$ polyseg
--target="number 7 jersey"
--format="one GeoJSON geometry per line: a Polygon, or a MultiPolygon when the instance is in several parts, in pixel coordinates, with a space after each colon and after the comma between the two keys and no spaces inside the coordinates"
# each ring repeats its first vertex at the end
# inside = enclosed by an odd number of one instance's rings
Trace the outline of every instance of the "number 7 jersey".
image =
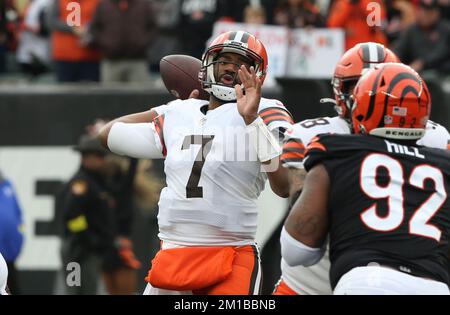
{"type": "MultiPolygon", "coordinates": [[[[261,171],[261,163],[257,158],[255,148],[250,144],[246,135],[246,125],[238,112],[236,103],[227,103],[207,112],[208,102],[189,98],[188,100],[177,100],[166,105],[154,108],[159,115],[154,121],[165,159],[165,169],[167,187],[162,190],[159,202],[158,222],[160,230],[159,239],[182,245],[245,245],[253,243],[256,231],[257,217],[256,200],[263,189],[267,175],[261,171]]],[[[259,114],[272,132],[280,128],[289,129],[292,122],[291,116],[282,104],[276,100],[260,99],[259,114]]]]}

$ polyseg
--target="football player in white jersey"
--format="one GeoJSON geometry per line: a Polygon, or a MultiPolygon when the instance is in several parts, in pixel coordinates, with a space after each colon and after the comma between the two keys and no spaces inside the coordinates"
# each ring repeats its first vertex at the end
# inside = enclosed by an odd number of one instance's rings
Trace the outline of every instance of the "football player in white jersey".
{"type": "MultiPolygon", "coordinates": [[[[335,102],[335,108],[338,113],[337,117],[322,117],[303,121],[295,124],[292,129],[286,132],[286,142],[283,147],[282,163],[289,169],[290,193],[290,204],[294,204],[301,192],[306,172],[303,167],[302,161],[304,156],[305,146],[318,135],[323,133],[346,134],[351,133],[350,121],[351,109],[351,101],[350,96],[359,78],[364,72],[380,63],[389,62],[400,62],[394,53],[380,44],[368,42],[357,44],[343,55],[336,66],[332,81],[333,91],[335,95],[335,100],[327,100],[335,102]]],[[[282,258],[281,265],[282,276],[275,289],[274,294],[279,295],[292,295],[297,294],[301,295],[332,294],[329,278],[330,263],[327,250],[319,263],[308,268],[300,266],[291,267],[282,258]]],[[[418,144],[430,147],[446,149],[450,140],[450,135],[446,128],[432,121],[428,121],[425,136],[419,140],[418,144]]]]}
{"type": "Polygon", "coordinates": [[[1,253],[0,254],[0,295],[8,295],[7,289],[7,285],[8,271],[7,265],[1,253]]]}
{"type": "Polygon", "coordinates": [[[112,121],[101,130],[100,138],[113,152],[139,158],[165,158],[165,170],[167,186],[161,191],[158,219],[161,243],[161,249],[152,261],[152,267],[146,279],[149,283],[143,294],[258,294],[260,289],[261,274],[258,250],[255,243],[257,216],[256,201],[268,177],[272,190],[281,197],[288,197],[289,189],[286,169],[277,163],[282,151],[276,135],[291,127],[292,117],[280,101],[261,98],[260,93],[267,68],[267,53],[262,43],[251,34],[241,31],[224,33],[214,40],[204,54],[200,76],[204,89],[210,93],[210,101],[195,99],[177,100],[155,108],[147,112],[125,116],[112,121]]]}

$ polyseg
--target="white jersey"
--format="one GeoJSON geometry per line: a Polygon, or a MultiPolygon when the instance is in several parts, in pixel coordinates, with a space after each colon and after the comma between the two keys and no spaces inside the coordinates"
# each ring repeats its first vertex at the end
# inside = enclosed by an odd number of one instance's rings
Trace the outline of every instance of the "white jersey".
{"type": "Polygon", "coordinates": [[[0,295],[7,295],[6,288],[7,285],[8,271],[7,265],[1,253],[0,254],[0,295]]]}
{"type": "Polygon", "coordinates": [[[350,129],[348,123],[343,119],[339,117],[321,117],[321,118],[305,120],[301,122],[294,124],[291,129],[285,132],[285,140],[286,142],[283,148],[282,162],[285,167],[299,168],[303,168],[303,161],[305,148],[313,138],[320,134],[328,133],[343,134],[350,134],[350,129]]]}
{"type": "MultiPolygon", "coordinates": [[[[303,168],[304,149],[315,136],[325,133],[344,134],[350,134],[351,132],[346,121],[339,117],[321,117],[321,118],[306,120],[295,124],[292,129],[285,133],[287,141],[283,148],[282,162],[284,166],[295,168],[303,168]]],[[[320,262],[310,267],[297,266],[292,267],[282,260],[281,264],[282,276],[283,281],[293,290],[299,294],[304,295],[330,295],[332,292],[329,280],[329,271],[330,265],[328,249],[320,262]]],[[[416,143],[424,146],[443,149],[448,149],[448,144],[450,140],[450,135],[446,128],[432,121],[428,121],[425,136],[416,143]]]]}
{"type": "Polygon", "coordinates": [[[450,134],[446,128],[439,124],[429,120],[426,126],[426,132],[424,136],[416,142],[419,145],[426,146],[426,147],[442,149],[446,149],[450,150],[450,134]]]}
{"type": "MultiPolygon", "coordinates": [[[[204,113],[209,103],[203,100],[189,99],[187,100],[177,100],[165,105],[154,108],[159,115],[154,121],[161,143],[161,148],[165,157],[165,169],[167,187],[162,190],[159,202],[158,222],[160,230],[159,236],[161,240],[181,245],[246,245],[254,242],[257,224],[257,199],[263,189],[267,175],[261,171],[261,164],[256,155],[255,148],[246,141],[246,124],[238,112],[236,103],[226,103],[215,109],[204,113]]],[[[282,127],[286,129],[291,127],[292,118],[280,101],[262,99],[259,108],[259,114],[271,130],[282,127]]]]}

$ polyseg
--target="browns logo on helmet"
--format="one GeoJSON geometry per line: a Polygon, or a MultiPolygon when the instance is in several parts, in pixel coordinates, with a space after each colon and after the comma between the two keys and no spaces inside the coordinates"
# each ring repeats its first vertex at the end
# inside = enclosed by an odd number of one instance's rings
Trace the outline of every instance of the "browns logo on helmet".
{"type": "Polygon", "coordinates": [[[364,133],[391,139],[398,139],[409,140],[421,138],[424,134],[431,108],[431,97],[428,89],[425,83],[416,71],[406,65],[398,63],[384,63],[376,66],[361,77],[356,86],[353,93],[353,100],[352,120],[355,133],[364,133]]]}
{"type": "Polygon", "coordinates": [[[381,63],[394,62],[400,62],[397,56],[390,50],[381,44],[370,42],[364,42],[356,45],[344,53],[337,64],[335,70],[331,84],[332,85],[336,103],[335,109],[342,118],[349,120],[351,119],[351,103],[350,98],[353,89],[361,75],[370,69],[381,63]]]}
{"type": "Polygon", "coordinates": [[[244,31],[230,31],[220,35],[213,40],[204,54],[202,60],[202,67],[199,76],[199,78],[202,83],[203,89],[212,94],[219,99],[225,101],[231,101],[236,100],[236,96],[234,86],[224,84],[218,81],[214,73],[214,66],[219,55],[223,53],[235,53],[243,56],[247,58],[255,69],[256,74],[263,84],[267,69],[268,59],[266,50],[262,42],[253,35],[244,31]]]}

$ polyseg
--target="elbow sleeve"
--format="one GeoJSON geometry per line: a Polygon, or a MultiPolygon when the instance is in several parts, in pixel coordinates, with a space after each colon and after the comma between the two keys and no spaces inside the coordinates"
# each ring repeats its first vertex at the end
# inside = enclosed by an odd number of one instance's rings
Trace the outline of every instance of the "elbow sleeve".
{"type": "Polygon", "coordinates": [[[325,251],[325,245],[321,248],[312,248],[294,239],[286,230],[284,226],[281,233],[280,241],[281,243],[281,250],[282,256],[288,265],[292,266],[296,266],[301,265],[307,267],[315,264],[319,262],[323,256],[325,251]]]}
{"type": "Polygon", "coordinates": [[[113,152],[120,155],[125,155],[136,158],[152,159],[159,158],[163,158],[162,150],[162,146],[161,144],[153,123],[131,123],[129,124],[121,122],[116,122],[112,127],[108,135],[107,144],[109,149],[113,152]]]}

